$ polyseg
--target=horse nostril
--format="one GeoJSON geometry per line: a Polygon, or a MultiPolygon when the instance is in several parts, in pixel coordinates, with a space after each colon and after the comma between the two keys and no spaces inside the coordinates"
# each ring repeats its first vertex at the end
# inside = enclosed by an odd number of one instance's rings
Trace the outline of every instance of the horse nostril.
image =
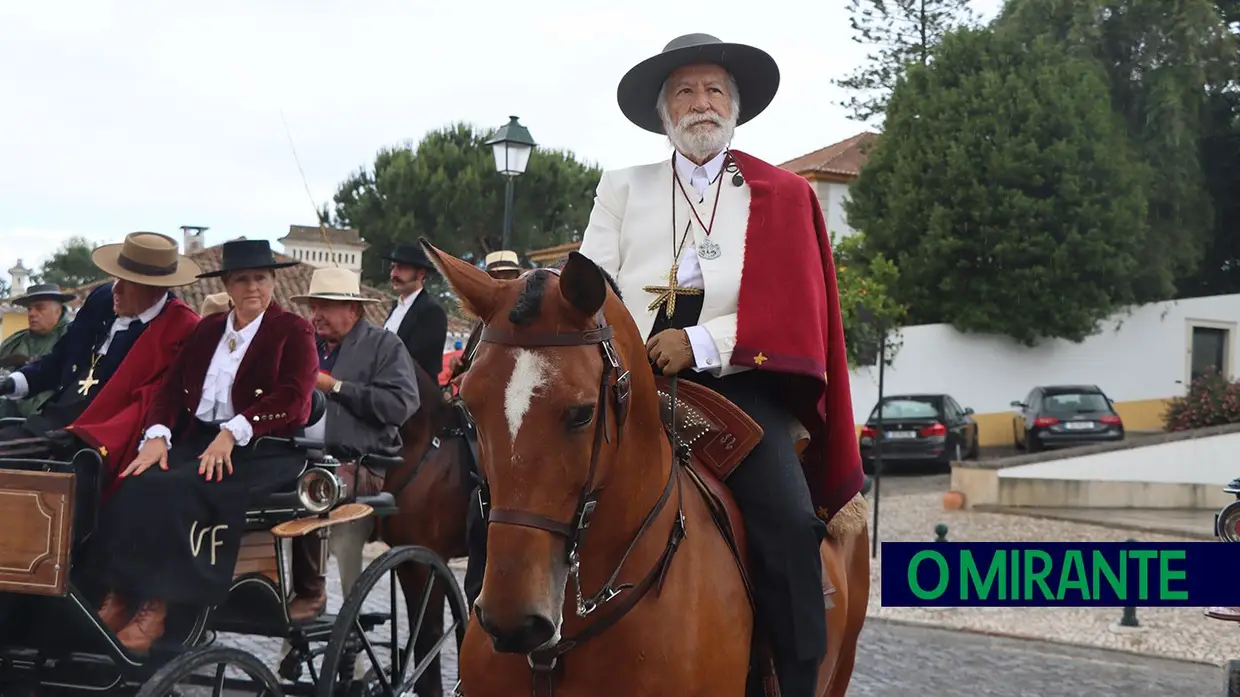
{"type": "Polygon", "coordinates": [[[544,645],[554,637],[556,629],[549,619],[541,615],[527,615],[522,622],[520,631],[524,636],[528,651],[532,651],[544,645]]]}
{"type": "Polygon", "coordinates": [[[491,637],[494,650],[500,653],[516,653],[527,654],[544,645],[555,636],[556,629],[551,620],[541,615],[533,614],[524,616],[515,627],[502,627],[486,614],[480,605],[474,605],[479,625],[491,637]]]}

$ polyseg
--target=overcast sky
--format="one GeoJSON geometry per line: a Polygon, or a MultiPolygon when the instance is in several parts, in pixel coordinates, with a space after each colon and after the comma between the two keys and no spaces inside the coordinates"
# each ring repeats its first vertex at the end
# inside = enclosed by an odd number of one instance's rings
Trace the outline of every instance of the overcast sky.
{"type": "MultiPolygon", "coordinates": [[[[316,205],[329,201],[341,179],[370,164],[377,149],[412,139],[457,120],[496,128],[517,114],[540,145],[573,150],[580,158],[611,168],[658,160],[669,153],[665,140],[629,124],[615,105],[616,84],[625,71],[678,35],[699,31],[764,48],[777,59],[782,73],[780,92],[762,117],[740,128],[734,145],[776,164],[863,131],[837,104],[845,96],[830,80],[845,76],[864,59],[866,48],[852,42],[846,0],[681,3],[658,0],[594,3],[575,0],[436,2],[381,0],[216,0],[210,3],[89,0],[0,1],[0,275],[19,259],[34,269],[66,238],[76,233],[96,242],[118,242],[128,231],[151,230],[179,236],[179,225],[208,225],[207,244],[238,236],[278,239],[291,224],[313,224],[313,208],[294,161],[281,116],[283,112],[316,205]]],[[[985,17],[993,16],[1002,0],[973,0],[985,17]]]]}

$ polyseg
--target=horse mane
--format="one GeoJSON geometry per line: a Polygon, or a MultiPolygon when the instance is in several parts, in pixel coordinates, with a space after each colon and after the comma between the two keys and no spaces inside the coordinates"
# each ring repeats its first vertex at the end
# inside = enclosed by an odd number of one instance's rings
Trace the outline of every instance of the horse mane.
{"type": "MultiPolygon", "coordinates": [[[[569,259],[565,257],[549,267],[536,269],[526,274],[524,287],[520,295],[509,313],[509,321],[516,326],[523,326],[531,323],[540,316],[542,302],[545,295],[547,282],[554,271],[562,270],[569,259]]],[[[609,287],[619,300],[623,300],[621,292],[614,278],[605,269],[598,267],[609,287]]]]}

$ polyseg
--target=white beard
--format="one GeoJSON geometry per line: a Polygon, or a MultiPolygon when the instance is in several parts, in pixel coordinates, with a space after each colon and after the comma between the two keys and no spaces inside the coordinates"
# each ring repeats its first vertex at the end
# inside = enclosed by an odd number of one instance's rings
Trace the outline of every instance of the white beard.
{"type": "Polygon", "coordinates": [[[734,134],[736,126],[736,118],[725,119],[712,111],[702,114],[690,113],[673,126],[665,120],[664,126],[673,147],[686,157],[698,161],[704,161],[718,153],[728,146],[734,134]],[[714,127],[691,128],[698,123],[714,123],[714,127]]]}

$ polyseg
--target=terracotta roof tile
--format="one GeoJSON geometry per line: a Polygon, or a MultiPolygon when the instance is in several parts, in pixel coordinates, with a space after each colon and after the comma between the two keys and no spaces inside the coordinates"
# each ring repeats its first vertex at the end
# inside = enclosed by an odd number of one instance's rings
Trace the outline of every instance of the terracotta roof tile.
{"type": "Polygon", "coordinates": [[[875,141],[879,134],[866,131],[850,138],[783,163],[780,167],[803,176],[810,174],[833,174],[853,177],[858,176],[868,157],[869,145],[875,141]]]}

